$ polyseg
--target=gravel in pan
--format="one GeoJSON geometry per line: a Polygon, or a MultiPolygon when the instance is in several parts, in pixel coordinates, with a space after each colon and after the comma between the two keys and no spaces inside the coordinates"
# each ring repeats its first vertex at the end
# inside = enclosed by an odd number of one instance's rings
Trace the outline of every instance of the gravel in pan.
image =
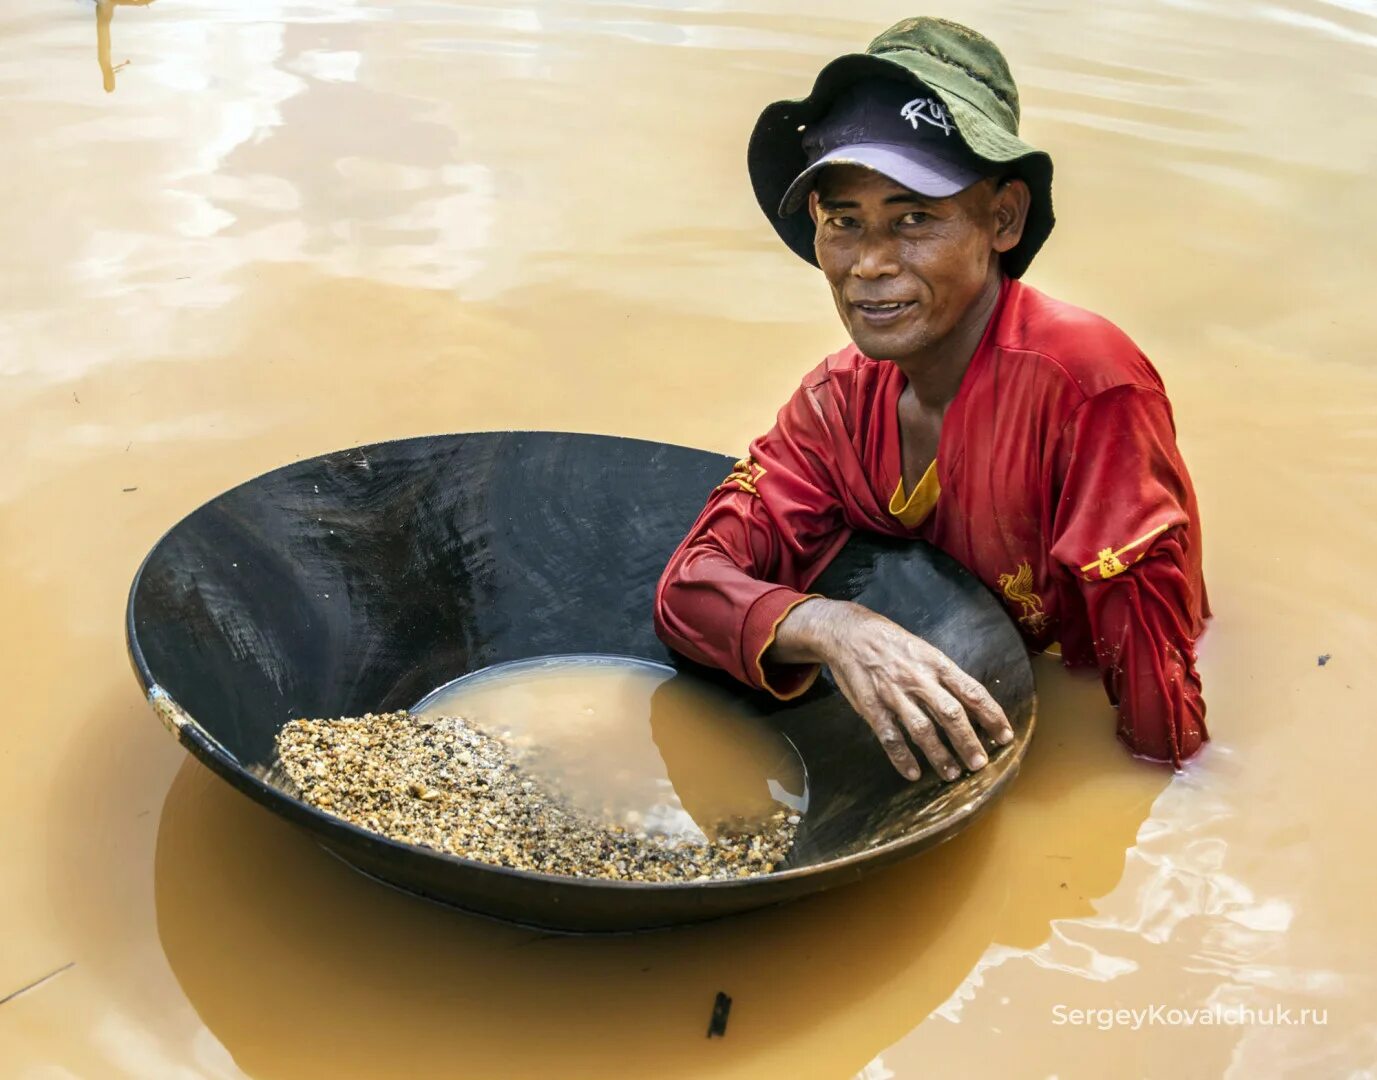
{"type": "Polygon", "coordinates": [[[713,838],[671,838],[600,819],[573,806],[565,796],[523,766],[526,754],[460,718],[431,718],[398,712],[330,720],[293,719],[276,736],[281,764],[306,801],[353,824],[394,839],[501,866],[568,876],[644,882],[673,882],[739,878],[772,872],[792,846],[799,818],[783,809],[763,822],[714,830],[713,838]]]}

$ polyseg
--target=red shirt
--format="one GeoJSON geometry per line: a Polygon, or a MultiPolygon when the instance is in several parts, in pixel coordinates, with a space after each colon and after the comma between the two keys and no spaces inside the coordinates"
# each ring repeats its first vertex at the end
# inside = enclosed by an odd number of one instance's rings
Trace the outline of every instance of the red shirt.
{"type": "Polygon", "coordinates": [[[1000,597],[1034,650],[1059,641],[1067,665],[1097,665],[1119,713],[1119,736],[1136,754],[1180,764],[1208,738],[1193,645],[1209,612],[1201,571],[1201,540],[1195,494],[1176,444],[1171,409],[1157,372],[1126,335],[1107,321],[1015,281],[1005,281],[996,310],[945,415],[934,465],[907,500],[903,491],[897,402],[908,381],[894,363],[869,359],[852,346],[829,357],[806,377],[765,434],[716,491],[663,572],[656,594],[656,633],[674,649],[785,699],[801,693],[817,674],[817,667],[765,662],[777,626],[855,529],[923,539],[958,559],[1000,597]]]}

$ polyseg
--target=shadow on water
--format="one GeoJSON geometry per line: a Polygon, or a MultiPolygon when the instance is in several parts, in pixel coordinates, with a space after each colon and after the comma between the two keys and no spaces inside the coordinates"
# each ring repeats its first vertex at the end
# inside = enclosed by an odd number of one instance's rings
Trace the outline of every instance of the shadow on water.
{"type": "Polygon", "coordinates": [[[261,1077],[442,1074],[529,1076],[680,1075],[743,1067],[759,1052],[797,1057],[795,1075],[835,1076],[855,1071],[949,998],[991,943],[1031,948],[1047,938],[1051,921],[1081,915],[1121,877],[1125,852],[1169,775],[1131,763],[1113,742],[1111,722],[1097,682],[1072,679],[1044,662],[1037,671],[1044,702],[1040,729],[1022,775],[1002,805],[950,842],[865,882],[808,900],[706,925],[610,938],[554,937],[450,912],[368,882],[190,760],[180,769],[163,806],[155,858],[156,925],[169,964],[202,1019],[244,1070],[261,1077]],[[703,1038],[714,995],[721,989],[736,999],[726,1039],[703,1038]]]}

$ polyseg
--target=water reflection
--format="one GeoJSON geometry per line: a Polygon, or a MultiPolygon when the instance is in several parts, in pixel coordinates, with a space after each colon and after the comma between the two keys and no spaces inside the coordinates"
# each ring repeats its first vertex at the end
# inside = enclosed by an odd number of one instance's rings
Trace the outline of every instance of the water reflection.
{"type": "Polygon", "coordinates": [[[111,50],[111,27],[115,6],[148,6],[154,0],[96,0],[97,42],[98,60],[102,74],[103,89],[108,93],[113,92],[116,87],[115,74],[130,63],[127,59],[117,64],[112,63],[111,50]]]}
{"type": "Polygon", "coordinates": [[[802,814],[808,809],[806,774],[796,748],[751,709],[748,699],[710,687],[705,680],[680,672],[663,681],[649,697],[648,730],[675,798],[699,829],[711,836],[720,824],[733,818],[747,822],[782,808],[802,814]]]}

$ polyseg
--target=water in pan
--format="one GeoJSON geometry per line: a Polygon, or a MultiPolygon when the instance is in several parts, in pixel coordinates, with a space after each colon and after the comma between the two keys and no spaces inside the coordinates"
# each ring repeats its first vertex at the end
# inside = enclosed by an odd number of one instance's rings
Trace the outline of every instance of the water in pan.
{"type": "Polygon", "coordinates": [[[629,658],[594,656],[554,656],[495,666],[440,687],[412,710],[422,715],[462,717],[528,753],[531,772],[567,794],[577,807],[596,817],[684,840],[714,838],[720,827],[748,827],[779,810],[802,811],[807,807],[803,765],[792,745],[743,700],[691,675],[678,675],[669,667],[629,658]]]}

